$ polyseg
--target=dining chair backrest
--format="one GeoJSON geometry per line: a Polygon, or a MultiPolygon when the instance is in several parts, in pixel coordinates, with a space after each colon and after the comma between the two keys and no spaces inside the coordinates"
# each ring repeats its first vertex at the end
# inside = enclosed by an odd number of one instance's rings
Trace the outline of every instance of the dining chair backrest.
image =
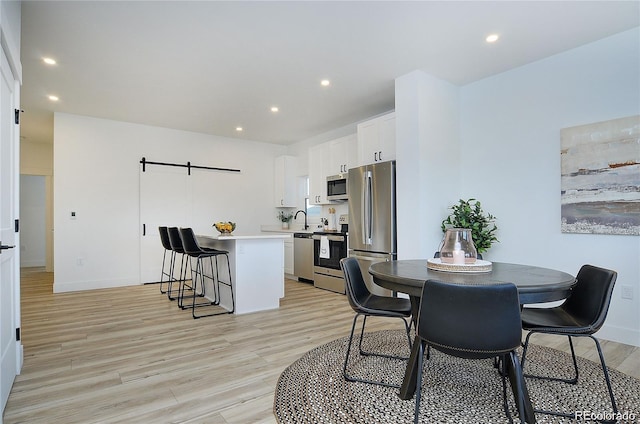
{"type": "Polygon", "coordinates": [[[168,230],[170,245],[173,250],[178,253],[184,253],[184,250],[181,237],[180,236],[179,229],[176,227],[170,227],[166,230],[168,230]]]}
{"type": "Polygon", "coordinates": [[[521,340],[521,324],[520,307],[517,287],[511,283],[503,283],[491,285],[474,285],[454,284],[433,280],[426,280],[422,291],[417,328],[417,335],[424,340],[432,347],[453,356],[471,359],[489,358],[505,354],[519,347],[521,340]]]}
{"type": "Polygon", "coordinates": [[[179,230],[182,243],[185,253],[192,255],[198,255],[204,252],[199,246],[192,228],[180,228],[179,230]]]}
{"type": "Polygon", "coordinates": [[[576,278],[577,282],[571,292],[570,297],[559,307],[564,310],[571,316],[578,321],[578,326],[584,328],[583,332],[588,333],[594,333],[603,325],[606,318],[615,282],[618,274],[614,271],[590,265],[583,265],[579,271],[576,278]]]}
{"type": "Polygon", "coordinates": [[[171,246],[169,238],[168,229],[166,226],[160,226],[159,228],[159,232],[162,245],[166,250],[172,250],[172,246],[171,246]]]}
{"type": "Polygon", "coordinates": [[[356,258],[345,258],[341,260],[341,267],[342,267],[345,279],[345,290],[350,305],[355,312],[366,312],[366,307],[364,306],[367,298],[371,296],[371,294],[366,285],[358,262],[356,258]]]}

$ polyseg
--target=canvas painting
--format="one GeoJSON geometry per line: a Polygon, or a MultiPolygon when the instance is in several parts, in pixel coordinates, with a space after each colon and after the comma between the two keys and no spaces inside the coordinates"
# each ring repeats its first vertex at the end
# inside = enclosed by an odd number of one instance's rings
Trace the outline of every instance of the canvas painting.
{"type": "Polygon", "coordinates": [[[562,129],[561,132],[561,198],[562,232],[571,233],[640,235],[640,115],[562,129]]]}

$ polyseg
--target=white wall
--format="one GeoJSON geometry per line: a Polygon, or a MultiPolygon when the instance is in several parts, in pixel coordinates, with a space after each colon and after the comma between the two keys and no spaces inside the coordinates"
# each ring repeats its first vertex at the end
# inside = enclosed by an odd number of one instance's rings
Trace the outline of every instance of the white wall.
{"type": "MultiPolygon", "coordinates": [[[[45,186],[44,201],[45,225],[45,270],[48,272],[53,272],[53,187],[53,143],[47,143],[31,142],[24,140],[20,142],[20,174],[32,176],[44,176],[45,186]]],[[[29,190],[29,186],[21,186],[21,197],[25,195],[25,190],[29,190]]],[[[24,220],[24,215],[21,211],[21,220],[24,220]]]]}
{"type": "Polygon", "coordinates": [[[46,262],[45,252],[46,240],[46,232],[45,228],[46,218],[46,207],[45,203],[46,197],[45,176],[20,175],[20,182],[21,191],[20,196],[20,222],[21,244],[20,267],[38,267],[45,266],[46,262]]]}
{"type": "MultiPolygon", "coordinates": [[[[143,156],[149,161],[169,162],[240,169],[232,184],[212,187],[201,195],[218,199],[216,209],[209,212],[209,222],[194,222],[191,226],[195,228],[209,228],[214,221],[233,218],[238,224],[239,231],[258,234],[261,224],[276,223],[273,201],[274,183],[274,157],[285,153],[284,146],[225,138],[195,133],[66,114],[56,113],[54,117],[54,185],[55,271],[54,292],[85,288],[109,287],[137,284],[139,276],[139,162],[143,156]],[[72,211],[76,212],[76,220],[69,219],[72,211]]],[[[167,202],[171,202],[172,196],[167,192],[167,202]]]]}
{"type": "Polygon", "coordinates": [[[497,216],[499,242],[487,254],[490,260],[524,263],[554,268],[575,274],[581,265],[587,263],[617,270],[618,278],[605,327],[598,333],[601,337],[640,346],[640,236],[566,234],[560,233],[560,129],[568,127],[628,116],[640,113],[640,29],[634,29],[466,86],[461,88],[461,198],[479,198],[486,210],[497,216]],[[621,285],[628,285],[634,288],[634,300],[621,299],[621,285]]]}

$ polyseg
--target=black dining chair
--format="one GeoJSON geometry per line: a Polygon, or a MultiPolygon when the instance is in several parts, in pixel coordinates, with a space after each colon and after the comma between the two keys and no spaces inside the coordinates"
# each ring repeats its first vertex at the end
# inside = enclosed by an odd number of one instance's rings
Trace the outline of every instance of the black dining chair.
{"type": "MultiPolygon", "coordinates": [[[[614,414],[618,412],[609,376],[599,341],[592,335],[602,327],[606,318],[617,274],[615,271],[590,265],[583,265],[579,271],[576,279],[576,283],[569,296],[560,306],[549,308],[531,308],[525,307],[522,312],[522,328],[528,332],[523,349],[521,364],[524,369],[531,334],[540,333],[567,336],[572,356],[574,374],[573,378],[563,378],[525,374],[525,377],[565,382],[569,384],[577,384],[579,375],[572,337],[588,337],[592,339],[596,346],[614,414]]],[[[559,416],[574,417],[574,413],[556,411],[536,410],[536,412],[559,416]]]]}
{"type": "Polygon", "coordinates": [[[419,343],[417,384],[414,417],[414,423],[418,423],[420,406],[424,357],[426,347],[433,348],[446,354],[465,359],[486,359],[499,357],[503,365],[500,370],[503,389],[503,404],[506,415],[511,419],[507,402],[506,383],[507,364],[512,368],[518,386],[516,404],[521,423],[525,422],[524,402],[525,384],[516,352],[521,342],[520,307],[517,287],[511,283],[503,283],[491,285],[475,285],[453,284],[428,279],[423,286],[416,329],[416,339],[415,343],[419,343]]]}
{"type": "MultiPolygon", "coordinates": [[[[196,261],[196,266],[195,271],[191,263],[192,283],[190,290],[192,293],[192,315],[194,319],[209,316],[231,313],[235,311],[235,305],[231,272],[228,253],[227,251],[214,249],[207,249],[200,247],[193,231],[191,228],[179,228],[180,235],[185,253],[194,260],[196,261]],[[196,315],[196,308],[207,306],[219,306],[221,301],[220,294],[220,287],[221,283],[229,288],[231,295],[231,309],[216,310],[212,312],[196,315]],[[221,281],[219,274],[218,257],[223,256],[226,258],[229,281],[221,281]],[[206,278],[212,282],[213,292],[213,300],[207,298],[206,289],[206,278]],[[206,275],[204,260],[209,258],[211,275],[206,275]],[[206,298],[207,301],[196,302],[196,297],[206,298]],[[198,293],[198,282],[200,282],[200,290],[198,293]],[[215,275],[212,274],[215,267],[215,275]]],[[[179,297],[184,298],[184,292],[185,284],[179,297]]]]}
{"type": "Polygon", "coordinates": [[[173,278],[173,267],[175,256],[175,252],[173,251],[169,240],[168,229],[166,226],[159,226],[159,232],[161,243],[164,249],[162,264],[160,284],[160,293],[165,294],[167,289],[163,289],[163,283],[167,282],[167,287],[173,278]],[[169,255],[169,259],[167,262],[167,253],[169,255]]]}
{"type": "Polygon", "coordinates": [[[347,371],[352,343],[358,317],[363,316],[363,320],[358,348],[360,356],[374,356],[392,359],[406,360],[408,357],[382,353],[376,353],[363,350],[362,345],[367,317],[384,317],[401,319],[404,324],[410,352],[412,346],[409,334],[411,325],[406,322],[411,315],[411,305],[408,299],[375,295],[368,290],[362,275],[357,259],[353,258],[342,258],[340,263],[345,279],[346,294],[350,305],[356,314],[353,321],[343,367],[343,375],[346,381],[374,384],[389,387],[399,388],[401,386],[385,382],[353,377],[347,371]]]}

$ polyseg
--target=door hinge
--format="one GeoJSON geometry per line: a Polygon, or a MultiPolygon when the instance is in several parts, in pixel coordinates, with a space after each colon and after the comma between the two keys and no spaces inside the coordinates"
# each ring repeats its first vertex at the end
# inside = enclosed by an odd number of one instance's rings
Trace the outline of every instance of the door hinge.
{"type": "Polygon", "coordinates": [[[14,224],[14,232],[18,233],[20,228],[19,219],[15,219],[14,224]]]}
{"type": "Polygon", "coordinates": [[[20,121],[20,116],[21,110],[17,109],[14,110],[15,116],[15,124],[18,125],[19,125],[20,121]]]}
{"type": "Polygon", "coordinates": [[[17,327],[19,328],[16,328],[16,341],[20,341],[21,339],[21,328],[17,327]]]}

